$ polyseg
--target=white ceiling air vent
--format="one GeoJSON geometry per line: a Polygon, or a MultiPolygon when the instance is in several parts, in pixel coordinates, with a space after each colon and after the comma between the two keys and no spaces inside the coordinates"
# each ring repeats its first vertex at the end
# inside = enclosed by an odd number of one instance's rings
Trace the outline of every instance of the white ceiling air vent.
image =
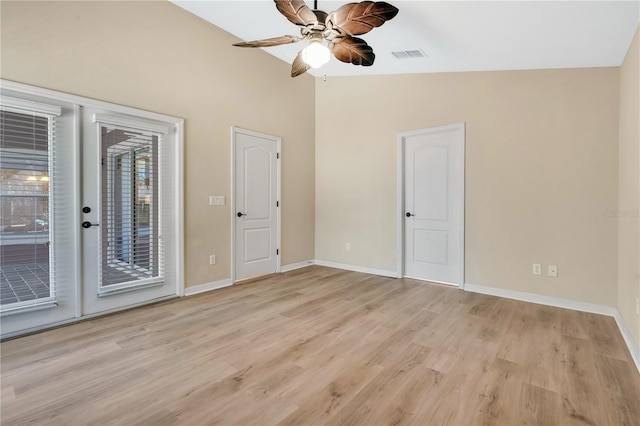
{"type": "Polygon", "coordinates": [[[428,56],[421,50],[407,50],[405,51],[397,51],[391,52],[393,56],[397,59],[408,59],[425,58],[428,56]]]}

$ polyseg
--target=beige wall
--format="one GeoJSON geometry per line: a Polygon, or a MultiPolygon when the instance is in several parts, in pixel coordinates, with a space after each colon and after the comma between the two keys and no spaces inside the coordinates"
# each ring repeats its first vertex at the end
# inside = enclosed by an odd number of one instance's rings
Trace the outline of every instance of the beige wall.
{"type": "Polygon", "coordinates": [[[230,45],[238,39],[167,2],[2,2],[1,78],[185,118],[185,266],[187,287],[230,277],[230,235],[231,217],[229,206],[213,207],[208,205],[208,195],[230,196],[230,127],[234,125],[282,137],[282,199],[282,265],[314,258],[314,79],[308,75],[290,79],[288,65],[259,50],[240,50],[230,45]],[[217,265],[209,266],[209,254],[217,254],[217,265]]]}
{"type": "Polygon", "coordinates": [[[314,222],[315,226],[315,258],[385,270],[396,268],[396,133],[463,121],[467,123],[466,174],[466,282],[620,307],[637,336],[640,326],[633,320],[632,298],[638,294],[638,240],[622,238],[618,247],[616,234],[627,235],[627,226],[638,228],[638,221],[608,218],[606,210],[638,207],[638,153],[638,34],[619,76],[618,68],[329,78],[326,82],[306,76],[290,79],[287,65],[260,51],[231,48],[234,37],[166,2],[1,2],[2,19],[2,78],[186,118],[186,190],[186,278],[188,287],[230,277],[230,210],[206,205],[210,194],[230,196],[229,129],[234,125],[283,137],[283,265],[314,258],[314,222]],[[530,270],[533,262],[559,265],[559,278],[534,277],[530,270]],[[617,195],[618,128],[620,139],[621,166],[620,203],[617,195]],[[208,255],[217,254],[218,265],[208,266],[208,255]]]}
{"type": "Polygon", "coordinates": [[[639,214],[640,208],[640,51],[640,28],[636,33],[620,71],[620,107],[619,148],[619,183],[618,190],[619,194],[618,207],[620,215],[617,219],[618,225],[618,308],[634,336],[636,343],[640,345],[640,316],[636,312],[636,304],[640,296],[640,218],[639,214]]]}
{"type": "Polygon", "coordinates": [[[532,293],[610,306],[616,306],[617,244],[617,222],[604,213],[617,207],[617,165],[619,68],[461,73],[328,78],[326,82],[316,80],[316,259],[392,271],[396,269],[396,133],[466,121],[466,283],[532,293]],[[532,276],[532,263],[558,265],[558,278],[532,276]],[[347,242],[351,243],[351,252],[344,250],[347,242]]]}

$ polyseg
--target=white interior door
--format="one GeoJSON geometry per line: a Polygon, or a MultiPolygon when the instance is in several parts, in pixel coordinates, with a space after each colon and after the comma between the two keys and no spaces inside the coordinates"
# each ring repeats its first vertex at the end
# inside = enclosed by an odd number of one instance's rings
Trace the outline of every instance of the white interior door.
{"type": "Polygon", "coordinates": [[[280,139],[273,136],[252,132],[243,129],[233,128],[234,176],[234,219],[235,224],[234,239],[234,279],[238,280],[279,271],[279,222],[278,218],[279,204],[279,179],[278,164],[280,139]]]}
{"type": "Polygon", "coordinates": [[[437,282],[462,286],[464,270],[464,142],[465,136],[464,123],[403,134],[400,139],[403,148],[404,182],[404,276],[437,282]]]}
{"type": "Polygon", "coordinates": [[[171,271],[175,268],[170,244],[173,239],[171,218],[165,207],[172,204],[172,192],[165,187],[171,181],[164,178],[164,174],[172,171],[165,169],[164,152],[169,128],[139,120],[108,115],[86,107],[83,111],[82,176],[82,227],[81,236],[83,251],[82,273],[83,293],[83,314],[93,314],[142,303],[176,294],[176,284],[171,271]]]}

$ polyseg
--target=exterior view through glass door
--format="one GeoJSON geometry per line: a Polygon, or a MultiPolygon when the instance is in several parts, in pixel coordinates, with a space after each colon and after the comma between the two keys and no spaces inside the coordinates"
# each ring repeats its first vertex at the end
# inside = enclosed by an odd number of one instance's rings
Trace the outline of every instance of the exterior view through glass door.
{"type": "Polygon", "coordinates": [[[143,281],[163,276],[160,270],[158,254],[160,250],[158,211],[158,142],[159,136],[143,132],[129,133],[113,127],[101,126],[102,165],[101,204],[102,215],[101,242],[102,257],[101,261],[102,277],[101,286],[103,291],[122,284],[143,281]]]}
{"type": "Polygon", "coordinates": [[[1,202],[2,213],[0,221],[0,229],[2,240],[0,255],[1,301],[3,308],[8,309],[49,299],[54,289],[51,285],[49,248],[50,244],[49,223],[49,133],[54,119],[47,117],[7,111],[0,111],[1,154],[0,167],[2,177],[1,186],[1,202]]]}

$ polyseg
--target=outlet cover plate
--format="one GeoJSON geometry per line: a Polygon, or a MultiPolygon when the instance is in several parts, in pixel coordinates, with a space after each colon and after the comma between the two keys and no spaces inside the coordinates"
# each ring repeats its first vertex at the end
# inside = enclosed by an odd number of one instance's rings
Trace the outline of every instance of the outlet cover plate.
{"type": "Polygon", "coordinates": [[[536,275],[541,275],[541,264],[533,264],[533,274],[536,275]]]}

